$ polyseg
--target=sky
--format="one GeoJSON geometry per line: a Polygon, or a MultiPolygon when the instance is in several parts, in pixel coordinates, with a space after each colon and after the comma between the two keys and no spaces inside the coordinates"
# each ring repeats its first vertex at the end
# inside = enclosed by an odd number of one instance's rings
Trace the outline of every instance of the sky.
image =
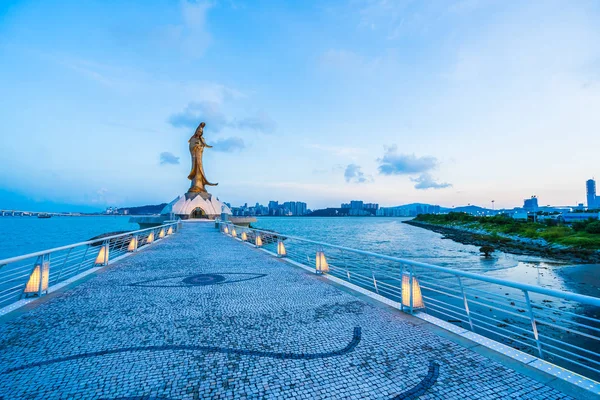
{"type": "Polygon", "coordinates": [[[221,200],[234,204],[276,201],[305,201],[313,210],[357,199],[389,206],[418,202],[454,206],[473,204],[495,208],[521,206],[523,199],[537,194],[541,204],[570,205],[585,201],[585,180],[600,176],[600,1],[498,1],[468,0],[446,1],[359,0],[341,1],[199,1],[181,0],[133,1],[99,0],[21,1],[5,0],[0,5],[0,208],[51,211],[64,208],[87,210],[168,202],[189,189],[190,158],[187,141],[201,121],[206,121],[205,140],[214,147],[204,152],[204,167],[208,180],[220,184],[209,190],[221,200]]]}

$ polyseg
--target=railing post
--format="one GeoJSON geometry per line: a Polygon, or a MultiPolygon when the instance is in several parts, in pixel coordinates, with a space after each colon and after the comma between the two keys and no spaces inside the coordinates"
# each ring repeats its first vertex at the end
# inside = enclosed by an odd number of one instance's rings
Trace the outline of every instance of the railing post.
{"type": "Polygon", "coordinates": [[[413,314],[413,268],[414,267],[410,266],[409,276],[409,280],[410,300],[410,310],[409,308],[410,314],[413,314]]]}
{"type": "Polygon", "coordinates": [[[54,282],[55,284],[60,281],[59,280],[64,270],[66,264],[70,256],[71,252],[73,248],[70,248],[65,259],[62,264],[60,269],[54,282]]]}
{"type": "Polygon", "coordinates": [[[39,279],[38,294],[38,298],[41,298],[43,290],[44,265],[45,259],[45,255],[43,255],[37,258],[40,260],[39,267],[39,279]]]}
{"type": "Polygon", "coordinates": [[[86,247],[86,249],[83,256],[80,261],[77,270],[78,274],[80,272],[81,266],[85,260],[88,251],[91,246],[89,243],[86,247]]]}
{"type": "Polygon", "coordinates": [[[530,300],[529,294],[527,290],[523,290],[524,295],[526,300],[526,302],[529,312],[534,337],[536,341],[537,346],[540,358],[544,359],[543,358],[543,354],[540,341],[539,342],[539,337],[537,327],[530,300]]]}
{"type": "Polygon", "coordinates": [[[401,311],[404,311],[403,291],[404,290],[403,286],[403,281],[405,272],[405,268],[404,264],[401,264],[400,275],[400,307],[401,311]]]}
{"type": "Polygon", "coordinates": [[[470,314],[468,303],[464,289],[461,278],[458,275],[457,277],[461,291],[463,298],[464,305],[465,309],[468,319],[471,329],[471,331],[474,331],[472,320],[470,314]]]}
{"type": "Polygon", "coordinates": [[[379,294],[378,289],[377,282],[373,271],[371,271],[372,273],[372,277],[374,285],[375,290],[377,294],[379,294]]]}

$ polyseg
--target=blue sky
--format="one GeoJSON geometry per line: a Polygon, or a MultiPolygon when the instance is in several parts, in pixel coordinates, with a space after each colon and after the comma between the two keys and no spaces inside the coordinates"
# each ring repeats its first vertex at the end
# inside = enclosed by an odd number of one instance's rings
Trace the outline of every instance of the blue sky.
{"type": "Polygon", "coordinates": [[[574,204],[585,200],[585,180],[600,173],[600,1],[327,1],[58,1],[3,1],[0,6],[0,208],[78,207],[88,209],[167,202],[187,190],[190,161],[186,143],[199,121],[206,120],[205,138],[215,148],[205,151],[205,170],[209,180],[220,184],[211,192],[231,203],[303,200],[316,209],[356,198],[391,206],[418,201],[447,206],[473,204],[513,207],[535,193],[543,204],[574,204]]]}

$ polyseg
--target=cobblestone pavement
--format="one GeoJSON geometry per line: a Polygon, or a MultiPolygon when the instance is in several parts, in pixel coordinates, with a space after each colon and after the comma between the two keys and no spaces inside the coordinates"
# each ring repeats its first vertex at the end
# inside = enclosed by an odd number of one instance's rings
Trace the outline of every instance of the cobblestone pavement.
{"type": "Polygon", "coordinates": [[[212,224],[186,224],[182,232],[104,270],[95,277],[0,325],[0,399],[31,399],[85,398],[108,399],[256,398],[313,399],[324,398],[399,399],[469,399],[473,398],[566,399],[565,395],[413,324],[401,313],[371,304],[324,282],[318,277],[217,233],[212,224]]]}

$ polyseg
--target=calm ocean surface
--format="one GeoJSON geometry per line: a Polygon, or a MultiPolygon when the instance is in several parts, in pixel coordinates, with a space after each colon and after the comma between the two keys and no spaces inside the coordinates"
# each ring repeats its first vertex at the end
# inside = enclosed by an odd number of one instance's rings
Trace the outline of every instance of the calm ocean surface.
{"type": "Polygon", "coordinates": [[[16,256],[89,240],[93,237],[105,233],[119,231],[137,230],[140,226],[128,222],[130,217],[126,216],[88,216],[84,217],[54,217],[47,219],[42,219],[35,217],[0,217],[0,231],[2,235],[0,242],[0,259],[16,256]]]}
{"type": "Polygon", "coordinates": [[[481,257],[477,246],[465,245],[446,239],[442,239],[442,235],[428,230],[401,223],[410,218],[356,217],[333,218],[291,217],[267,217],[258,219],[252,226],[273,230],[291,235],[329,243],[398,257],[497,277],[516,281],[564,290],[574,290],[573,286],[567,286],[561,276],[555,270],[566,265],[535,257],[513,255],[499,252],[495,253],[493,258],[487,259],[481,257]]]}
{"type": "MultiPolygon", "coordinates": [[[[554,271],[565,265],[544,260],[539,258],[498,253],[491,259],[485,259],[480,256],[477,247],[442,239],[442,235],[402,223],[403,218],[350,218],[274,217],[262,217],[253,226],[305,238],[453,268],[491,275],[503,278],[560,289],[574,289],[566,286],[562,277],[554,271]]],[[[129,216],[93,216],[89,217],[55,217],[48,219],[41,219],[33,217],[0,217],[0,231],[4,233],[0,245],[0,259],[6,258],[88,240],[97,235],[110,232],[140,229],[138,225],[129,223],[129,216]]]]}

